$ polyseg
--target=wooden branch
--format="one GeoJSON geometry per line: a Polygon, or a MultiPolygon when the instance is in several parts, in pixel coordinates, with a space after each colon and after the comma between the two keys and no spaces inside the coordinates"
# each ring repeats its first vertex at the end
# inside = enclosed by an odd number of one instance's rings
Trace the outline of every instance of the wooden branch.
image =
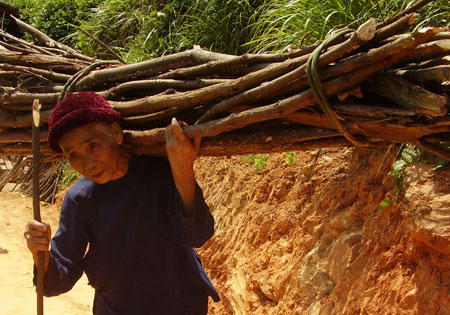
{"type": "Polygon", "coordinates": [[[395,58],[396,60],[398,54],[402,54],[402,60],[408,60],[407,55],[411,56],[411,51],[431,38],[431,37],[443,30],[440,28],[424,28],[412,34],[405,34],[395,40],[384,45],[370,50],[366,53],[356,55],[343,60],[344,61],[339,62],[339,66],[331,67],[328,69],[324,70],[324,77],[333,77],[356,69],[361,66],[361,67],[371,63],[375,63],[387,58],[395,58]]]}
{"type": "Polygon", "coordinates": [[[0,65],[0,69],[8,71],[15,71],[32,74],[35,75],[59,82],[65,82],[72,76],[65,74],[59,73],[52,71],[45,70],[33,67],[19,66],[17,66],[3,63],[1,64],[0,65]]]}
{"type": "MultiPolygon", "coordinates": [[[[220,102],[211,108],[199,119],[197,123],[201,123],[210,119],[219,113],[226,111],[238,105],[256,101],[266,96],[271,95],[286,85],[292,85],[306,75],[306,67],[304,63],[300,67],[284,75],[280,76],[274,80],[263,85],[249,90],[220,102]]],[[[373,38],[375,30],[375,20],[371,19],[358,28],[350,37],[349,39],[326,52],[319,58],[319,65],[323,66],[336,60],[373,38]]]]}
{"type": "Polygon", "coordinates": [[[382,27],[378,29],[374,37],[373,42],[378,44],[379,42],[397,34],[398,34],[407,29],[411,26],[414,25],[415,21],[419,14],[414,13],[410,13],[402,17],[388,25],[382,27]]]}
{"type": "Polygon", "coordinates": [[[365,117],[375,119],[385,119],[400,118],[397,116],[406,117],[411,117],[417,115],[417,110],[406,109],[400,108],[391,107],[380,105],[373,105],[351,104],[342,104],[334,103],[332,107],[335,111],[344,115],[350,116],[365,117]]]}
{"type": "Polygon", "coordinates": [[[401,70],[397,71],[397,74],[401,75],[413,81],[417,82],[421,82],[433,81],[441,83],[445,82],[450,80],[450,65],[442,65],[429,68],[412,70],[401,70]]]}
{"type": "Polygon", "coordinates": [[[113,87],[106,91],[100,92],[98,93],[107,99],[111,98],[118,95],[131,91],[151,89],[161,90],[170,88],[182,90],[191,90],[209,86],[221,83],[228,82],[228,79],[208,79],[186,80],[162,79],[153,79],[149,80],[144,80],[134,81],[123,83],[113,87]]]}
{"type": "Polygon", "coordinates": [[[60,43],[52,39],[48,36],[42,32],[30,25],[15,17],[12,17],[22,31],[29,34],[48,47],[55,47],[64,51],[74,56],[79,59],[90,62],[92,62],[96,59],[85,56],[81,54],[77,51],[68,46],[60,43]]]}
{"type": "Polygon", "coordinates": [[[126,81],[140,77],[149,77],[175,69],[189,66],[196,65],[215,60],[233,58],[228,55],[209,52],[199,49],[190,50],[161,57],[142,62],[116,68],[94,71],[87,76],[76,85],[76,90],[85,90],[90,89],[101,83],[126,81]]]}
{"type": "Polygon", "coordinates": [[[178,114],[187,110],[186,108],[182,108],[175,107],[171,108],[165,109],[164,110],[154,113],[144,115],[125,117],[124,120],[124,124],[129,127],[135,125],[147,123],[164,119],[169,119],[176,116],[178,114]]]}
{"type": "MultiPolygon", "coordinates": [[[[339,137],[336,131],[323,129],[298,127],[291,126],[284,128],[269,129],[257,131],[240,131],[221,135],[217,137],[202,139],[202,143],[199,156],[224,156],[239,155],[253,153],[261,153],[280,152],[308,150],[320,143],[329,145],[352,146],[345,138],[339,137]]],[[[138,154],[166,155],[164,142],[148,144],[142,141],[146,137],[141,137],[138,132],[129,133],[125,132],[125,144],[129,149],[138,154]]]]}
{"type": "Polygon", "coordinates": [[[416,110],[417,112],[431,117],[442,116],[447,113],[447,99],[443,96],[431,92],[413,84],[399,76],[387,74],[379,74],[371,78],[372,82],[373,83],[364,85],[365,89],[377,94],[388,98],[405,108],[416,110]]]}
{"type": "Polygon", "coordinates": [[[13,103],[25,103],[29,102],[31,104],[34,99],[38,99],[40,102],[45,103],[51,103],[56,104],[56,102],[60,93],[28,93],[16,92],[18,93],[8,94],[0,94],[0,103],[10,102],[13,103]]]}
{"type": "Polygon", "coordinates": [[[67,58],[58,56],[42,55],[44,54],[34,53],[26,54],[26,55],[16,52],[10,51],[0,50],[0,63],[3,63],[13,65],[34,67],[35,65],[39,65],[39,68],[42,69],[62,73],[69,74],[73,74],[84,68],[89,65],[86,62],[67,58]]]}
{"type": "Polygon", "coordinates": [[[447,160],[450,160],[450,150],[446,149],[443,148],[426,140],[427,139],[417,139],[419,140],[415,141],[410,142],[410,143],[419,147],[434,154],[443,158],[447,160]]]}
{"type": "Polygon", "coordinates": [[[18,44],[37,53],[41,53],[45,55],[53,55],[51,52],[44,48],[37,46],[26,41],[18,38],[2,30],[0,30],[0,34],[1,36],[6,38],[13,42],[18,44]]]}
{"type": "MultiPolygon", "coordinates": [[[[29,114],[25,114],[15,115],[16,114],[2,115],[0,117],[0,128],[20,128],[31,127],[32,125],[32,116],[30,112],[29,114]]],[[[50,115],[51,111],[52,110],[48,110],[44,111],[41,111],[40,115],[41,121],[43,124],[48,122],[48,119],[50,115]]]]}
{"type": "Polygon", "coordinates": [[[435,40],[446,39],[450,39],[450,31],[448,30],[442,32],[438,34],[437,34],[432,38],[435,40]]]}
{"type": "MultiPolygon", "coordinates": [[[[307,60],[307,56],[302,56],[297,58],[289,60],[280,64],[274,64],[264,69],[249,74],[243,77],[220,84],[190,92],[181,93],[170,96],[165,96],[157,98],[153,97],[149,97],[132,101],[116,103],[112,101],[111,105],[116,109],[124,114],[129,114],[145,112],[150,113],[160,109],[171,107],[179,107],[190,108],[196,105],[214,100],[220,97],[231,96],[250,88],[254,87],[263,82],[280,76],[304,64],[307,60]]],[[[361,43],[365,36],[374,36],[371,30],[374,24],[372,20],[359,29],[362,29],[345,45],[340,46],[343,50],[338,50],[341,54],[345,48],[350,51],[349,47],[353,48],[349,43],[355,46],[356,42],[361,43]]],[[[335,51],[327,56],[334,56],[335,51]]]]}
{"type": "MultiPolygon", "coordinates": [[[[2,109],[12,111],[17,111],[21,112],[25,111],[27,112],[31,111],[32,107],[32,103],[29,102],[25,103],[12,103],[6,102],[8,103],[0,103],[0,109],[2,109]]],[[[54,105],[55,104],[49,103],[42,103],[41,106],[41,110],[49,110],[53,109],[54,105]]]]}
{"type": "MultiPolygon", "coordinates": [[[[395,119],[390,120],[354,121],[346,121],[346,127],[352,134],[360,134],[370,138],[379,139],[383,139],[392,142],[399,142],[408,143],[417,140],[424,136],[430,135],[435,133],[446,132],[450,132],[450,126],[432,122],[426,125],[414,124],[407,125],[399,123],[395,123],[395,119]]],[[[303,111],[301,112],[295,112],[286,117],[291,122],[299,124],[303,124],[320,128],[333,128],[327,117],[321,113],[316,113],[303,111]]]]}
{"type": "Polygon", "coordinates": [[[428,4],[429,3],[436,0],[421,0],[402,11],[396,14],[384,22],[381,22],[377,24],[377,28],[379,28],[385,25],[390,24],[402,17],[408,14],[416,12],[421,8],[428,4]]]}
{"type": "MultiPolygon", "coordinates": [[[[24,143],[31,143],[32,139],[31,130],[25,129],[20,130],[14,129],[12,130],[0,130],[0,144],[17,143],[15,142],[24,143]]],[[[48,132],[41,132],[40,135],[40,142],[47,142],[48,132]]]]}
{"type": "Polygon", "coordinates": [[[449,54],[450,48],[450,40],[438,40],[436,41],[428,42],[420,45],[413,51],[409,55],[409,57],[404,60],[405,63],[412,62],[417,62],[424,61],[445,56],[449,54]]]}
{"type": "Polygon", "coordinates": [[[23,53],[27,54],[28,53],[34,53],[38,52],[37,50],[26,47],[18,47],[20,46],[10,44],[4,41],[0,41],[0,45],[9,50],[23,53]]]}
{"type": "MultiPolygon", "coordinates": [[[[28,156],[32,155],[32,149],[31,144],[27,143],[20,143],[18,144],[9,144],[0,146],[0,156],[28,156]]],[[[44,157],[52,157],[56,155],[49,148],[47,144],[48,143],[41,143],[40,147],[40,151],[44,159],[46,158],[44,157]]],[[[58,159],[62,159],[62,155],[61,157],[59,154],[58,159]]]]}
{"type": "Polygon", "coordinates": [[[111,102],[111,105],[117,110],[126,115],[137,113],[151,113],[161,109],[176,107],[191,108],[200,104],[214,100],[222,97],[234,95],[244,90],[255,86],[267,80],[275,77],[293,69],[297,66],[296,62],[303,63],[306,61],[304,57],[299,57],[299,59],[288,60],[281,66],[274,64],[262,70],[251,73],[243,77],[200,89],[188,92],[184,92],[168,96],[153,97],[153,96],[126,102],[111,102]]]}
{"type": "MultiPolygon", "coordinates": [[[[291,97],[281,100],[274,104],[263,106],[253,109],[231,114],[224,118],[193,126],[188,126],[183,129],[187,137],[191,138],[202,137],[213,137],[219,134],[243,127],[251,124],[267,120],[280,118],[284,117],[297,110],[314,104],[315,98],[311,90],[307,90],[291,97]]],[[[324,83],[324,88],[328,96],[350,88],[358,84],[374,74],[396,62],[401,59],[401,55],[397,54],[396,58],[388,59],[372,64],[365,68],[359,69],[354,72],[339,77],[324,83]]],[[[140,136],[146,138],[147,144],[162,142],[165,140],[164,128],[160,128],[142,132],[140,136]]],[[[134,131],[128,131],[132,136],[134,131]]]]}

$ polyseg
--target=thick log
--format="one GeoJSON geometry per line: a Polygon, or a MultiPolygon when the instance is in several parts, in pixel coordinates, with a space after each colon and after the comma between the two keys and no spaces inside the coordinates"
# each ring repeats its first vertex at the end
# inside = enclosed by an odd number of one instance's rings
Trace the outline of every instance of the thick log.
{"type": "Polygon", "coordinates": [[[408,63],[411,62],[415,63],[429,60],[435,58],[443,57],[448,55],[450,50],[450,39],[444,39],[442,40],[438,40],[424,43],[418,46],[415,50],[410,53],[409,57],[404,60],[404,63],[408,63]]]}
{"type": "MultiPolygon", "coordinates": [[[[0,156],[28,156],[32,155],[32,147],[30,143],[18,143],[14,144],[8,144],[0,146],[0,156]]],[[[40,151],[42,155],[43,159],[62,159],[62,155],[56,155],[51,151],[46,143],[41,143],[40,147],[40,151]]]]}
{"type": "Polygon", "coordinates": [[[50,55],[46,55],[38,53],[31,53],[26,55],[16,52],[5,50],[0,50],[0,63],[22,66],[34,67],[38,65],[38,68],[45,70],[57,72],[67,74],[73,74],[81,70],[89,65],[88,63],[74,59],[71,59],[63,57],[50,55]]]}
{"type": "MultiPolygon", "coordinates": [[[[396,123],[394,118],[391,120],[381,121],[377,120],[367,121],[347,121],[346,126],[351,133],[364,135],[369,138],[383,139],[392,142],[401,142],[406,143],[417,140],[425,136],[443,132],[450,132],[450,124],[448,120],[444,124],[438,121],[425,124],[415,124],[411,123],[407,124],[396,123]]],[[[292,113],[286,118],[291,122],[313,126],[320,128],[333,128],[332,125],[324,114],[303,111],[292,113]]]]}
{"type": "Polygon", "coordinates": [[[92,72],[77,83],[76,90],[86,90],[91,89],[97,85],[102,83],[127,81],[141,77],[149,77],[175,69],[201,64],[211,61],[231,58],[233,56],[205,51],[197,48],[186,51],[152,59],[150,60],[111,69],[98,70],[92,72]]]}
{"type": "Polygon", "coordinates": [[[1,94],[0,92],[0,103],[7,103],[5,102],[14,103],[32,103],[33,99],[37,99],[42,103],[51,103],[56,104],[57,101],[60,94],[61,93],[26,93],[19,92],[15,93],[9,93],[1,94]]]}
{"type": "MultiPolygon", "coordinates": [[[[0,118],[0,128],[20,128],[31,127],[32,125],[32,117],[31,113],[27,113],[29,114],[15,114],[1,115],[0,118]]],[[[40,116],[42,124],[46,124],[48,121],[51,111],[52,110],[41,111],[40,116]]]]}
{"type": "MultiPolygon", "coordinates": [[[[27,129],[14,129],[10,130],[0,130],[0,145],[4,144],[13,143],[31,143],[32,141],[32,137],[31,130],[27,129]]],[[[47,142],[48,132],[44,131],[43,131],[41,132],[40,133],[40,142],[47,142]]]]}
{"type": "MultiPolygon", "coordinates": [[[[255,131],[240,131],[222,135],[212,138],[208,138],[202,139],[202,144],[200,149],[199,156],[224,156],[239,155],[253,153],[267,153],[276,152],[299,151],[313,149],[322,145],[333,146],[351,146],[353,145],[344,138],[339,136],[336,131],[332,130],[314,128],[289,126],[291,127],[270,129],[255,131]]],[[[125,143],[129,149],[137,154],[162,155],[166,155],[164,142],[148,145],[140,141],[144,138],[129,133],[125,133],[125,143]]]]}
{"type": "Polygon", "coordinates": [[[431,92],[413,84],[399,76],[387,74],[379,74],[371,78],[371,84],[364,84],[365,89],[382,96],[387,97],[403,107],[415,110],[419,113],[431,117],[442,116],[446,114],[448,110],[447,105],[447,99],[443,96],[431,92]]]}
{"type": "MultiPolygon", "coordinates": [[[[408,109],[392,107],[389,107],[385,105],[374,105],[352,104],[338,104],[334,103],[332,107],[336,112],[347,116],[352,120],[352,116],[356,116],[359,120],[361,117],[365,117],[380,120],[397,118],[404,117],[412,117],[417,115],[417,110],[408,109]]],[[[390,104],[391,106],[394,104],[390,104]]]]}
{"type": "Polygon", "coordinates": [[[106,91],[99,92],[102,96],[108,99],[127,92],[139,90],[146,90],[150,89],[155,90],[173,89],[180,90],[192,90],[201,88],[230,81],[226,79],[208,79],[186,80],[164,79],[152,79],[150,80],[142,80],[134,81],[123,83],[113,87],[106,91]]]}
{"type": "Polygon", "coordinates": [[[397,74],[401,75],[413,81],[424,83],[422,82],[433,81],[441,83],[450,80],[450,65],[441,65],[433,67],[413,70],[401,70],[397,71],[397,74]]]}

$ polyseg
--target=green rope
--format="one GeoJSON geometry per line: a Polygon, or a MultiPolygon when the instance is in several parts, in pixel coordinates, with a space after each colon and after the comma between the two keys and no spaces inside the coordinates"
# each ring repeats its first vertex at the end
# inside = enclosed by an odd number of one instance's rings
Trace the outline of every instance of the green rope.
{"type": "Polygon", "coordinates": [[[324,113],[328,118],[334,127],[352,143],[357,146],[362,146],[366,147],[370,144],[365,141],[363,142],[358,140],[351,134],[347,131],[341,120],[344,120],[340,117],[332,110],[325,91],[319,77],[318,71],[319,69],[319,59],[321,52],[337,39],[352,31],[348,29],[339,32],[326,39],[312,52],[307,62],[307,77],[314,95],[317,100],[317,102],[324,113]]]}

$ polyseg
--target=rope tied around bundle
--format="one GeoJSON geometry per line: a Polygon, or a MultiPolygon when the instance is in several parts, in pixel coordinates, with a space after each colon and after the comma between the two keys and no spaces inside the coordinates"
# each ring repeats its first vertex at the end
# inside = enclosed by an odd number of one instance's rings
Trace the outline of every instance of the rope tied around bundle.
{"type": "Polygon", "coordinates": [[[332,43],[352,30],[348,29],[344,29],[327,38],[312,52],[307,61],[307,78],[318,104],[333,126],[349,141],[356,146],[361,147],[366,147],[371,146],[369,142],[356,139],[352,134],[348,132],[344,124],[341,120],[345,120],[332,109],[324,88],[320,80],[319,73],[319,58],[322,51],[327,49],[332,43]]]}

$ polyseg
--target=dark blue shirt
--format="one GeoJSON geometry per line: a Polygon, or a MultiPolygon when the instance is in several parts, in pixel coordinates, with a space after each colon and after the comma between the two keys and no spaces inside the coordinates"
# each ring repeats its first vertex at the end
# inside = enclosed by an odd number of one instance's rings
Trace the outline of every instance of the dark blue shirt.
{"type": "Polygon", "coordinates": [[[183,217],[181,210],[181,201],[175,186],[167,158],[141,156],[132,158],[127,175],[102,185],[85,178],[81,179],[68,190],[62,206],[59,228],[51,242],[49,269],[45,281],[44,295],[51,296],[61,294],[71,289],[84,271],[90,283],[95,289],[94,314],[171,314],[196,315],[202,313],[209,295],[218,302],[218,295],[203,269],[199,258],[192,247],[201,247],[214,233],[214,221],[204,200],[201,189],[197,186],[194,211],[192,217],[183,217]]]}

